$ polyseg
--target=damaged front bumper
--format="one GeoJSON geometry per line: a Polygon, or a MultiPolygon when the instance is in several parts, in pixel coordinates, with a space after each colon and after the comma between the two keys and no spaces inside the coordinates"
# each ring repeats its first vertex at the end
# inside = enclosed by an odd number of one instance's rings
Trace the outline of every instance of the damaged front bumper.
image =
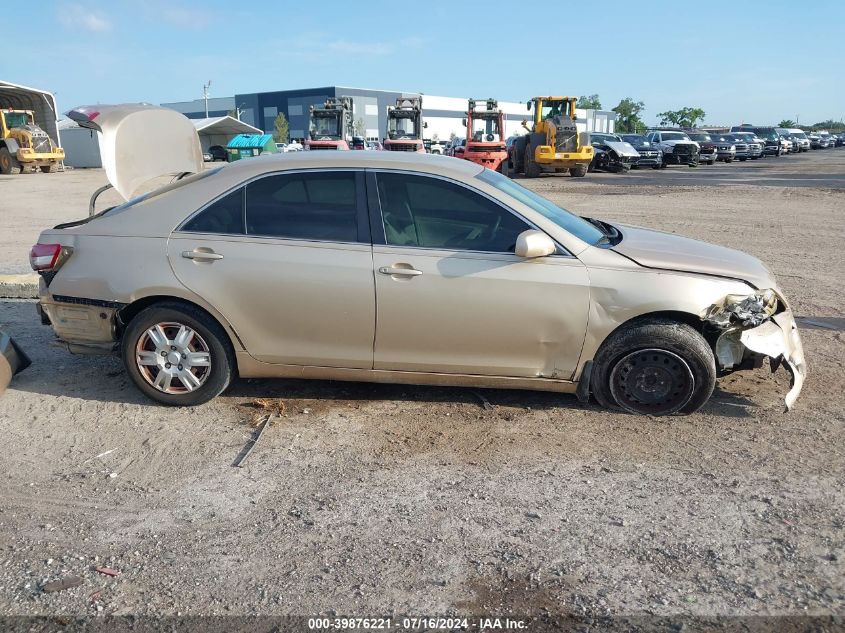
{"type": "Polygon", "coordinates": [[[717,362],[722,371],[729,371],[742,366],[750,354],[756,354],[770,358],[771,372],[775,372],[782,363],[791,374],[791,387],[785,398],[786,410],[792,409],[802,389],[806,376],[807,368],[802,345],[793,314],[784,301],[771,290],[763,290],[747,297],[728,296],[723,302],[712,306],[703,314],[703,319],[720,330],[714,349],[717,362]]]}
{"type": "Polygon", "coordinates": [[[11,336],[0,329],[0,395],[4,392],[6,388],[9,384],[13,376],[27,368],[31,363],[30,359],[16,343],[12,340],[11,336]]]}

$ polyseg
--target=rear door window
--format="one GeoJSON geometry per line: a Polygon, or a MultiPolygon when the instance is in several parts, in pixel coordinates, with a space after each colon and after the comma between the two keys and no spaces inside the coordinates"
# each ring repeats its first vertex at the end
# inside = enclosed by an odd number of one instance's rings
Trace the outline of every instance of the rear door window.
{"type": "Polygon", "coordinates": [[[243,210],[244,188],[240,188],[224,196],[211,204],[184,224],[181,230],[191,232],[240,235],[244,234],[244,219],[243,210]]]}
{"type": "Polygon", "coordinates": [[[323,172],[280,174],[264,177],[246,185],[246,230],[247,234],[281,238],[342,242],[359,242],[358,229],[358,195],[356,183],[356,173],[351,171],[323,172]]]}

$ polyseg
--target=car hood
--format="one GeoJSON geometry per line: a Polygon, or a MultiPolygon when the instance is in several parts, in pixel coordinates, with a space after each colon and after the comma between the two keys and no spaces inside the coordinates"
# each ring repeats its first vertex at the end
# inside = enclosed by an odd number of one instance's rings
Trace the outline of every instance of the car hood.
{"type": "Polygon", "coordinates": [[[79,106],[66,114],[81,127],[96,130],[99,134],[102,163],[109,181],[115,189],[125,200],[129,200],[142,184],[160,176],[200,172],[203,167],[203,157],[197,131],[190,119],[173,110],[147,104],[79,106]]]}
{"type": "Polygon", "coordinates": [[[624,238],[612,249],[644,267],[704,274],[742,280],[751,284],[758,288],[768,288],[773,286],[775,282],[771,273],[760,260],[740,251],[664,232],[627,225],[616,225],[624,238]]]}
{"type": "Polygon", "coordinates": [[[694,145],[698,146],[697,142],[689,140],[679,140],[674,139],[670,140],[661,141],[663,145],[673,146],[680,145],[694,145]]]}
{"type": "Polygon", "coordinates": [[[626,156],[635,157],[639,156],[637,150],[630,144],[626,142],[605,142],[603,144],[616,152],[620,156],[626,156]]]}

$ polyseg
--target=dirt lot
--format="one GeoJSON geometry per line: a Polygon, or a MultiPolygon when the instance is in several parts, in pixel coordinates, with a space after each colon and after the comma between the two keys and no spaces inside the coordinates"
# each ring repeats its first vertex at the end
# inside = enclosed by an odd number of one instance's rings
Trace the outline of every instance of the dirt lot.
{"type": "MultiPolygon", "coordinates": [[[[686,418],[650,419],[580,407],[575,397],[512,391],[485,391],[491,411],[469,390],[270,380],[241,381],[211,405],[179,410],[151,406],[128,382],[117,359],[74,357],[53,345],[51,331],[37,322],[32,301],[0,301],[0,325],[10,329],[35,362],[0,400],[5,449],[0,456],[0,614],[318,615],[456,614],[529,615],[845,615],[845,432],[845,411],[844,190],[809,186],[755,186],[753,174],[771,168],[731,165],[743,177],[719,187],[686,185],[674,175],[658,186],[640,176],[546,177],[527,184],[575,212],[667,230],[749,251],[771,265],[800,319],[810,375],[794,412],[782,413],[787,376],[761,370],[722,379],[705,409],[686,418]],[[280,398],[284,416],[267,430],[242,470],[231,465],[249,437],[256,398],[280,398]],[[68,575],[83,577],[81,587],[44,594],[43,583],[68,575]],[[115,579],[91,571],[98,564],[121,571],[115,579]]],[[[0,191],[13,191],[0,250],[31,243],[41,225],[83,215],[88,195],[104,177],[99,171],[0,180],[0,191]],[[56,214],[54,200],[69,201],[56,214]]],[[[790,158],[795,173],[845,174],[845,149],[790,158]]]]}

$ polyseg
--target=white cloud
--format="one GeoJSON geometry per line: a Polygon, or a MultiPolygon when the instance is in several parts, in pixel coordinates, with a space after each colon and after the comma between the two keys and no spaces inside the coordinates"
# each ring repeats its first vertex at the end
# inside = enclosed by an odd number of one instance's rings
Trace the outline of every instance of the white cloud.
{"type": "Polygon", "coordinates": [[[74,30],[81,29],[91,32],[106,32],[111,30],[113,24],[103,14],[78,4],[64,4],[59,10],[59,18],[61,22],[66,28],[74,30]]]}

